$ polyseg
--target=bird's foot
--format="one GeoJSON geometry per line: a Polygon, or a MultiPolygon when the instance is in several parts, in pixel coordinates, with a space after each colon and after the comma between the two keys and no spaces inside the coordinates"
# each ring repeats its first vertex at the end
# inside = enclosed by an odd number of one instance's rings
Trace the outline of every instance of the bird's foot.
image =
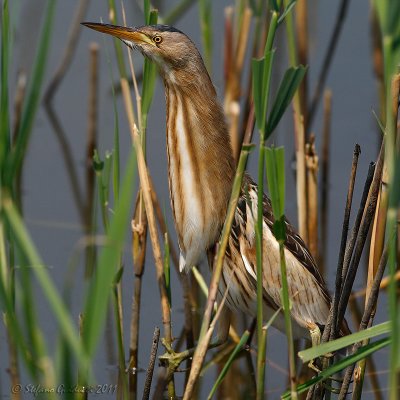
{"type": "Polygon", "coordinates": [[[174,351],[170,344],[163,338],[161,341],[166,350],[166,351],[163,355],[159,356],[160,363],[168,369],[168,375],[172,374],[177,371],[181,363],[186,360],[192,357],[196,348],[192,348],[178,353],[174,351]]]}
{"type": "MultiPolygon", "coordinates": [[[[173,373],[178,371],[180,364],[184,361],[192,357],[196,349],[196,347],[177,353],[173,349],[169,343],[168,344],[164,338],[161,341],[167,352],[160,356],[159,357],[160,363],[167,368],[167,376],[172,376],[173,373]]],[[[208,345],[208,349],[214,348],[219,346],[227,342],[218,340],[208,345]]]]}

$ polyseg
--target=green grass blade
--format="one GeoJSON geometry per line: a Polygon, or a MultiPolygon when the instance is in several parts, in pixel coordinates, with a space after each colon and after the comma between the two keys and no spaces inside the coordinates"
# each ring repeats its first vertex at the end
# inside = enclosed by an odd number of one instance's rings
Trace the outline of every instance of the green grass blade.
{"type": "MultiPolygon", "coordinates": [[[[115,38],[114,39],[114,45],[117,62],[120,75],[122,78],[126,78],[127,74],[123,56],[122,43],[119,39],[115,38]]],[[[117,14],[115,4],[115,0],[109,0],[109,7],[110,13],[109,13],[112,17],[110,22],[115,25],[118,25],[117,14]]]]}
{"type": "MultiPolygon", "coordinates": [[[[390,338],[385,338],[369,344],[360,348],[357,352],[352,355],[342,359],[332,365],[310,380],[304,383],[297,386],[298,393],[302,393],[306,391],[316,384],[332,376],[338,372],[359,361],[360,360],[365,358],[377,351],[384,348],[390,344],[390,338]]],[[[281,399],[290,399],[292,394],[288,391],[281,396],[281,399]]]]}
{"type": "MultiPolygon", "coordinates": [[[[141,105],[142,109],[142,126],[144,131],[146,130],[147,122],[147,116],[149,112],[153,97],[154,93],[155,86],[157,74],[157,68],[155,63],[145,58],[144,63],[143,76],[142,97],[142,101],[141,105]]],[[[149,24],[157,24],[158,16],[157,10],[152,10],[149,15],[149,24]]],[[[143,141],[141,145],[145,147],[143,141]]]]}
{"type": "Polygon", "coordinates": [[[212,62],[212,4],[211,0],[199,0],[200,22],[201,32],[202,36],[202,40],[204,51],[204,58],[206,67],[209,72],[211,72],[212,62]]]}
{"type": "Polygon", "coordinates": [[[233,362],[238,354],[243,348],[249,339],[250,333],[247,329],[243,334],[239,342],[233,350],[224,366],[212,388],[207,398],[209,400],[210,400],[222,382],[230,368],[233,362]]]}
{"type": "Polygon", "coordinates": [[[278,89],[277,96],[272,107],[267,123],[266,130],[267,135],[265,139],[269,137],[278,124],[282,116],[286,110],[292,99],[296,91],[300,85],[306,71],[306,67],[302,66],[295,67],[297,68],[292,67],[287,70],[278,89]]]}
{"type": "Polygon", "coordinates": [[[100,253],[99,260],[93,280],[90,286],[86,300],[84,318],[84,325],[83,336],[85,348],[89,355],[93,356],[101,333],[101,329],[104,322],[110,293],[112,288],[113,280],[119,266],[120,255],[123,245],[127,226],[130,219],[130,211],[133,195],[135,168],[135,155],[133,150],[128,161],[124,178],[121,187],[120,197],[115,209],[114,215],[110,222],[107,237],[107,243],[100,253]]]}
{"type": "Polygon", "coordinates": [[[11,166],[8,170],[10,174],[9,179],[12,179],[21,169],[24,157],[29,140],[33,124],[39,104],[41,91],[45,72],[50,41],[52,34],[52,25],[55,10],[56,0],[48,0],[46,9],[44,22],[39,40],[39,46],[34,63],[33,72],[29,83],[29,87],[23,108],[20,128],[18,133],[14,152],[11,153],[11,166]]]}
{"type": "Polygon", "coordinates": [[[28,371],[33,378],[36,374],[36,368],[35,361],[32,356],[32,352],[30,348],[26,342],[23,334],[24,330],[19,323],[15,314],[13,303],[7,290],[3,279],[0,279],[0,303],[2,311],[4,314],[4,323],[10,335],[12,335],[14,341],[18,347],[20,351],[20,355],[24,361],[25,366],[27,367],[28,371]]]}
{"type": "Polygon", "coordinates": [[[3,202],[3,209],[8,222],[22,251],[23,251],[30,265],[34,266],[33,270],[37,278],[50,305],[64,335],[75,355],[80,365],[86,365],[86,361],[85,353],[81,345],[78,333],[65,305],[61,299],[56,288],[52,282],[43,262],[38,253],[29,235],[17,210],[12,201],[9,199],[3,202]]]}
{"type": "Polygon", "coordinates": [[[144,10],[145,24],[148,25],[150,24],[150,0],[144,0],[143,3],[144,10]]]}
{"type": "Polygon", "coordinates": [[[278,220],[284,215],[285,201],[285,174],[284,147],[279,147],[277,148],[266,148],[266,171],[269,190],[274,215],[276,220],[278,220]]]}
{"type": "Polygon", "coordinates": [[[382,323],[366,329],[338,339],[301,351],[298,354],[304,363],[319,357],[325,354],[329,353],[334,352],[340,349],[351,345],[358,342],[391,332],[391,325],[390,320],[386,322],[382,323]]]}
{"type": "Polygon", "coordinates": [[[253,96],[257,126],[259,130],[264,129],[265,125],[267,111],[267,107],[269,94],[270,80],[274,55],[274,50],[272,50],[267,52],[263,58],[259,59],[252,59],[252,82],[253,96]]]}
{"type": "Polygon", "coordinates": [[[295,5],[297,0],[291,0],[287,5],[284,10],[281,14],[278,20],[278,25],[282,23],[286,17],[287,15],[292,9],[295,5]]]}

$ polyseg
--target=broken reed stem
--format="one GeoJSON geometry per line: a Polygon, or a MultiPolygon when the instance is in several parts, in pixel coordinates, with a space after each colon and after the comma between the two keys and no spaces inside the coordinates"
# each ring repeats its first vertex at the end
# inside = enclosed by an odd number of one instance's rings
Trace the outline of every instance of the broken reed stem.
{"type": "MultiPolygon", "coordinates": [[[[385,237],[387,213],[388,212],[389,196],[388,188],[389,180],[387,167],[385,161],[382,174],[382,181],[380,186],[377,204],[377,209],[375,215],[371,239],[366,292],[365,303],[367,309],[367,300],[369,300],[371,288],[375,281],[375,275],[379,266],[379,261],[382,256],[385,237]]],[[[358,364],[354,373],[353,399],[359,399],[361,396],[366,365],[366,359],[362,359],[358,364]]],[[[392,105],[392,112],[395,125],[397,124],[400,75],[394,75],[391,83],[392,105]]],[[[370,340],[365,340],[362,345],[367,345],[370,340]]],[[[368,324],[372,324],[373,320],[372,316],[368,324]]]]}
{"type": "MultiPolygon", "coordinates": [[[[391,278],[392,277],[387,276],[383,278],[380,285],[380,290],[385,290],[388,288],[391,278]]],[[[356,299],[358,298],[366,295],[366,287],[354,292],[353,292],[351,297],[354,299],[356,299]]],[[[400,281],[400,270],[398,271],[397,271],[394,277],[395,281],[398,282],[400,281]]]]}
{"type": "Polygon", "coordinates": [[[384,158],[384,142],[382,144],[375,170],[374,175],[368,195],[367,203],[364,209],[362,218],[354,249],[354,252],[350,264],[348,268],[343,287],[339,304],[338,313],[338,326],[343,319],[349,299],[361,256],[368,234],[370,226],[374,216],[381,180],[384,158]]]}
{"type": "MultiPolygon", "coordinates": [[[[308,33],[308,15],[307,0],[298,0],[296,6],[296,14],[295,12],[296,26],[297,50],[299,64],[304,65],[308,65],[308,46],[309,42],[308,33]]],[[[298,91],[299,95],[300,108],[302,112],[304,119],[304,128],[307,137],[308,133],[308,117],[307,113],[308,91],[308,75],[306,74],[301,83],[298,91]]]]}
{"type": "MultiPolygon", "coordinates": [[[[84,228],[87,236],[94,235],[94,230],[93,221],[95,213],[93,212],[94,208],[95,186],[95,171],[93,167],[93,157],[97,142],[98,118],[98,89],[99,85],[98,74],[98,59],[99,47],[96,43],[92,42],[89,47],[89,86],[88,109],[87,134],[86,141],[86,195],[84,228]]],[[[88,245],[85,250],[85,277],[91,277],[95,263],[96,249],[94,245],[88,245]]]]}
{"type": "MultiPolygon", "coordinates": [[[[360,146],[356,143],[353,153],[353,157],[351,170],[346,200],[344,216],[342,227],[341,242],[336,272],[335,287],[335,292],[331,304],[330,311],[321,339],[321,344],[336,338],[338,329],[338,323],[337,319],[339,302],[341,293],[343,277],[343,262],[345,257],[346,245],[350,219],[353,195],[359,156],[361,152],[360,146]]],[[[322,396],[322,385],[318,384],[310,390],[307,399],[317,398],[322,396]]],[[[331,360],[327,359],[323,359],[323,369],[327,368],[331,360]]],[[[363,204],[361,208],[365,208],[363,204]]]]}
{"type": "Polygon", "coordinates": [[[121,86],[132,138],[136,153],[140,182],[142,188],[144,201],[149,227],[150,235],[155,263],[157,279],[160,292],[162,317],[164,330],[165,341],[171,345],[172,339],[171,324],[169,303],[166,289],[163,271],[163,261],[154,212],[151,196],[151,192],[149,180],[140,137],[134,119],[132,108],[132,103],[128,83],[125,78],[121,78],[121,86]]]}
{"type": "Polygon", "coordinates": [[[61,82],[73,59],[74,55],[77,45],[79,37],[81,33],[80,25],[84,18],[89,5],[89,0],[80,0],[78,5],[68,34],[67,43],[62,57],[60,63],[49,84],[45,92],[44,99],[45,103],[50,104],[61,82]]]}
{"type": "Polygon", "coordinates": [[[341,242],[339,253],[339,257],[337,266],[335,286],[335,292],[332,304],[332,320],[331,331],[329,335],[330,340],[337,338],[338,325],[337,316],[338,312],[338,308],[342,285],[342,277],[343,263],[345,255],[349,226],[354,188],[357,172],[358,160],[361,153],[361,147],[356,143],[354,150],[349,184],[346,201],[344,217],[342,229],[341,242]]]}
{"type": "Polygon", "coordinates": [[[158,347],[160,334],[160,330],[157,326],[154,331],[151,350],[149,364],[147,370],[144,387],[142,400],[149,400],[151,386],[153,375],[156,358],[158,347]]]}
{"type": "Polygon", "coordinates": [[[21,120],[23,107],[25,96],[27,85],[27,77],[25,72],[21,71],[18,75],[14,101],[14,111],[13,136],[13,145],[15,145],[17,135],[19,131],[21,120]]]}
{"type": "Polygon", "coordinates": [[[251,18],[252,14],[251,9],[245,8],[240,26],[236,28],[238,32],[234,35],[234,27],[232,25],[234,11],[233,7],[225,7],[225,40],[224,63],[225,86],[224,103],[224,112],[227,117],[229,127],[231,143],[234,156],[237,162],[241,147],[239,130],[239,126],[241,111],[240,101],[241,91],[240,83],[243,70],[244,58],[247,47],[251,23],[251,18]]]}
{"type": "Polygon", "coordinates": [[[347,272],[351,259],[356,241],[361,221],[363,215],[363,211],[368,198],[369,190],[371,186],[375,171],[376,165],[375,163],[371,162],[368,171],[361,198],[359,207],[355,221],[353,227],[350,238],[347,243],[346,248],[343,264],[342,275],[342,282],[345,279],[347,272]]]}
{"type": "Polygon", "coordinates": [[[201,328],[200,340],[193,357],[192,366],[184,395],[183,400],[187,400],[191,399],[194,388],[200,373],[212,332],[209,330],[214,303],[216,299],[220,277],[222,272],[223,262],[230,232],[236,209],[237,202],[239,197],[244,170],[247,161],[248,155],[252,147],[251,145],[243,145],[239,159],[230,200],[216,256],[213,267],[213,271],[209,291],[208,297],[201,328]]]}
{"type": "Polygon", "coordinates": [[[92,42],[89,47],[90,54],[89,71],[89,90],[88,113],[87,140],[86,145],[86,158],[87,162],[86,175],[87,199],[86,215],[88,219],[87,229],[90,229],[92,217],[92,211],[94,192],[94,182],[95,176],[93,166],[93,156],[96,146],[98,114],[98,85],[99,81],[98,76],[98,59],[99,47],[97,43],[92,42]]]}
{"type": "MultiPolygon", "coordinates": [[[[305,134],[303,118],[300,115],[300,121],[297,123],[295,122],[296,139],[296,154],[297,176],[296,184],[297,194],[298,216],[299,233],[307,245],[309,243],[307,217],[307,188],[306,169],[305,146],[305,134]]],[[[295,115],[295,121],[297,120],[295,115]]]]}
{"type": "Polygon", "coordinates": [[[329,190],[330,155],[329,151],[330,147],[331,135],[332,99],[332,92],[329,90],[325,90],[324,97],[323,133],[322,144],[321,167],[321,214],[320,218],[321,224],[321,235],[319,265],[323,271],[326,261],[325,257],[327,253],[328,239],[328,222],[329,198],[328,194],[329,190]]]}
{"type": "Polygon", "coordinates": [[[308,247],[315,260],[319,260],[318,243],[318,191],[318,177],[319,159],[316,153],[315,144],[315,137],[312,133],[310,136],[310,141],[306,145],[306,155],[305,155],[307,174],[307,211],[308,219],[307,217],[308,227],[308,247]]]}
{"type": "Polygon", "coordinates": [[[142,277],[144,270],[146,256],[147,234],[147,220],[143,200],[142,191],[140,187],[136,199],[133,219],[132,220],[132,255],[134,271],[134,291],[132,305],[130,336],[130,349],[129,372],[129,391],[131,396],[136,396],[137,390],[138,351],[139,337],[140,315],[142,277]]]}
{"type": "MultiPolygon", "coordinates": [[[[369,295],[359,328],[359,331],[366,329],[370,324],[372,320],[379,294],[380,283],[382,279],[387,262],[388,256],[388,248],[386,247],[382,254],[373,282],[370,289],[369,295]]],[[[355,367],[354,363],[353,365],[347,368],[339,397],[339,400],[343,400],[347,394],[352,375],[355,367]]],[[[358,342],[353,345],[351,354],[354,354],[361,346],[364,342],[358,342]]]]}
{"type": "MultiPolygon", "coordinates": [[[[162,235],[167,235],[170,254],[179,280],[182,286],[185,321],[184,323],[187,349],[194,347],[194,340],[193,325],[192,310],[198,308],[194,296],[190,289],[190,280],[188,274],[181,274],[179,271],[179,261],[175,246],[171,239],[171,235],[170,235],[166,224],[164,218],[151,176],[149,175],[150,186],[151,190],[151,195],[156,214],[158,224],[162,235]]],[[[189,367],[191,360],[187,359],[187,366],[189,367]]]]}

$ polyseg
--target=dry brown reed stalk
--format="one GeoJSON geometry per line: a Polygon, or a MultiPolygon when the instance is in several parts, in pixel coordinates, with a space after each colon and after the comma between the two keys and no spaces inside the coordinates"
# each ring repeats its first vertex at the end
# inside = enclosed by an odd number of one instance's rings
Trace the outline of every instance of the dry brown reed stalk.
{"type": "MultiPolygon", "coordinates": [[[[89,88],[88,111],[88,120],[86,144],[86,176],[87,198],[87,202],[86,213],[89,214],[88,218],[90,218],[93,201],[94,191],[94,172],[92,162],[94,151],[96,147],[98,126],[97,125],[98,120],[97,116],[98,112],[98,100],[99,96],[98,91],[98,59],[99,47],[97,43],[92,42],[89,47],[90,54],[89,71],[89,88]]],[[[91,221],[88,221],[88,226],[91,226],[91,221]]]]}
{"type": "Polygon", "coordinates": [[[328,236],[328,221],[329,199],[328,192],[329,194],[329,183],[330,161],[330,152],[329,154],[331,132],[332,100],[332,94],[331,90],[326,90],[324,95],[323,129],[321,163],[321,213],[320,217],[321,225],[321,236],[319,257],[318,264],[321,272],[324,276],[323,272],[325,267],[325,255],[327,254],[328,236]]]}
{"type": "MultiPolygon", "coordinates": [[[[367,365],[368,373],[365,374],[369,379],[371,387],[371,391],[373,392],[375,400],[383,400],[383,393],[380,387],[380,383],[378,377],[379,373],[377,371],[373,357],[367,357],[367,365]]],[[[354,326],[359,326],[361,322],[362,316],[361,309],[356,299],[352,294],[349,301],[349,310],[351,314],[354,326]]],[[[365,287],[364,289],[364,296],[365,294],[365,287]]]]}
{"type": "Polygon", "coordinates": [[[314,119],[319,102],[325,86],[326,79],[328,75],[329,70],[332,64],[332,60],[339,40],[340,34],[347,14],[348,6],[351,0],[341,0],[338,13],[336,17],[335,23],[324,58],[324,59],[315,89],[308,110],[308,127],[310,128],[314,119]]]}
{"type": "MultiPolygon", "coordinates": [[[[309,43],[308,32],[308,15],[307,0],[298,0],[296,6],[296,11],[295,15],[296,19],[296,30],[297,46],[298,62],[303,65],[308,65],[308,47],[309,43]]],[[[304,120],[304,128],[307,138],[309,133],[308,128],[307,103],[308,103],[308,75],[306,74],[302,81],[298,92],[299,94],[300,109],[301,109],[304,120]]]]}
{"type": "MultiPolygon", "coordinates": [[[[255,124],[255,114],[252,91],[252,78],[251,67],[250,69],[245,94],[245,103],[242,109],[242,124],[240,132],[241,134],[241,142],[245,144],[250,144],[251,142],[255,124]]],[[[252,58],[259,58],[263,56],[264,52],[267,34],[267,27],[260,15],[256,21],[256,25],[255,29],[256,33],[253,40],[252,53],[252,58]]]]}
{"type": "MultiPolygon", "coordinates": [[[[360,146],[356,144],[353,154],[353,158],[345,207],[344,218],[342,228],[341,242],[336,273],[335,290],[330,311],[324,330],[321,340],[322,343],[326,342],[335,338],[337,334],[338,318],[338,311],[340,298],[343,285],[343,266],[345,257],[347,237],[348,233],[351,210],[355,182],[359,156],[361,151],[360,146]]],[[[323,392],[322,385],[318,385],[310,390],[306,399],[316,399],[323,396],[323,392]]],[[[328,367],[330,362],[328,359],[323,359],[323,369],[328,367]]],[[[368,178],[367,180],[367,185],[369,190],[368,178]]],[[[364,202],[360,208],[364,208],[364,202]]],[[[368,189],[363,192],[367,193],[368,189]]]]}
{"type": "Polygon", "coordinates": [[[151,385],[154,369],[156,358],[159,340],[160,334],[160,329],[156,326],[153,336],[152,344],[149,363],[147,370],[144,387],[143,393],[142,400],[148,400],[149,398],[150,393],[151,385]]]}
{"type": "Polygon", "coordinates": [[[241,87],[241,78],[243,70],[244,59],[247,47],[251,21],[252,13],[250,8],[246,7],[243,13],[243,17],[239,22],[240,26],[233,26],[234,14],[234,10],[232,6],[225,8],[225,40],[224,63],[225,86],[224,103],[224,111],[228,121],[232,148],[235,159],[237,162],[240,153],[241,143],[239,129],[239,121],[241,113],[240,105],[241,87]]]}
{"type": "Polygon", "coordinates": [[[307,210],[308,212],[307,203],[307,181],[306,168],[305,145],[305,134],[303,117],[297,114],[296,107],[295,108],[294,114],[295,124],[296,150],[296,160],[297,172],[296,187],[298,211],[298,219],[299,233],[307,245],[309,243],[307,217],[308,219],[307,210]]]}
{"type": "Polygon", "coordinates": [[[76,48],[81,31],[81,22],[86,18],[84,18],[89,5],[89,0],[80,0],[77,6],[75,14],[68,34],[67,43],[62,57],[60,63],[47,88],[44,96],[44,100],[47,104],[51,103],[54,96],[61,82],[73,59],[76,48]]]}
{"type": "MultiPolygon", "coordinates": [[[[229,289],[229,282],[228,284],[223,297],[218,307],[214,317],[203,336],[201,337],[199,342],[194,352],[193,357],[193,361],[192,366],[187,384],[184,393],[183,400],[191,400],[193,397],[193,393],[195,390],[195,386],[197,382],[197,379],[201,371],[203,361],[206,353],[209,347],[209,344],[216,325],[223,311],[228,293],[229,289]]],[[[212,303],[213,305],[216,298],[216,289],[215,294],[214,300],[212,303]]],[[[205,318],[207,317],[206,313],[208,309],[206,307],[205,318]]],[[[207,302],[207,307],[209,306],[210,302],[207,302]]],[[[211,285],[210,287],[210,294],[211,292],[211,285]]],[[[222,243],[221,246],[225,246],[222,243]]],[[[217,274],[213,274],[213,278],[214,276],[217,274]]]]}
{"type": "Polygon", "coordinates": [[[319,260],[318,243],[318,179],[319,159],[316,153],[315,144],[315,136],[311,134],[309,141],[306,145],[306,155],[305,155],[307,174],[307,206],[308,238],[308,246],[311,253],[316,260],[319,260]]]}
{"type": "MultiPolygon", "coordinates": [[[[89,84],[87,132],[86,139],[86,194],[84,230],[86,235],[89,236],[92,234],[94,213],[93,212],[95,185],[95,172],[93,166],[93,156],[97,141],[97,131],[98,97],[98,59],[99,47],[97,43],[92,42],[89,46],[89,84]]],[[[92,275],[95,259],[95,245],[90,245],[85,248],[85,274],[87,278],[92,275]]]]}
{"type": "MultiPolygon", "coordinates": [[[[363,330],[372,325],[374,313],[376,309],[376,305],[379,293],[380,282],[381,282],[386,265],[388,256],[388,249],[386,248],[382,253],[381,258],[372,283],[370,286],[369,294],[359,328],[359,331],[363,330]]],[[[339,400],[344,400],[347,394],[355,366],[354,364],[347,368],[339,396],[339,400]]],[[[361,376],[361,367],[354,377],[354,387],[353,396],[361,395],[361,389],[356,388],[361,384],[357,382],[362,382],[363,372],[361,376]]],[[[361,342],[353,344],[352,353],[354,353],[365,343],[361,342]]]]}
{"type": "Polygon", "coordinates": [[[376,78],[379,85],[378,90],[380,109],[380,116],[383,121],[385,114],[385,103],[386,105],[385,96],[384,71],[383,56],[382,41],[379,23],[376,8],[371,6],[371,37],[372,55],[373,67],[376,78]]]}
{"type": "Polygon", "coordinates": [[[330,340],[336,338],[336,331],[334,327],[337,326],[337,318],[339,302],[343,283],[343,269],[346,249],[347,237],[348,233],[352,202],[356,177],[359,155],[360,157],[361,151],[360,145],[356,144],[353,154],[352,166],[351,171],[347,196],[346,201],[343,225],[342,230],[341,243],[336,274],[335,292],[332,304],[332,315],[331,324],[333,321],[333,327],[329,335],[330,340]]]}
{"type": "MultiPolygon", "coordinates": [[[[382,279],[380,286],[380,290],[386,290],[388,287],[390,283],[391,277],[387,276],[382,279]]],[[[366,290],[368,289],[365,287],[355,292],[353,292],[351,297],[355,299],[366,295],[366,290]]],[[[400,281],[400,271],[398,271],[395,273],[394,280],[398,282],[400,281]]]]}
{"type": "Polygon", "coordinates": [[[27,83],[27,77],[25,72],[22,71],[18,73],[17,83],[14,100],[14,110],[13,135],[13,144],[15,144],[16,136],[19,130],[21,119],[24,100],[26,91],[27,83]]]}
{"type": "MultiPolygon", "coordinates": [[[[352,202],[357,169],[359,154],[360,156],[360,146],[356,144],[353,154],[352,166],[350,176],[346,200],[343,223],[342,227],[341,242],[338,259],[335,284],[335,290],[328,318],[326,322],[321,341],[323,343],[335,338],[338,324],[338,311],[340,298],[343,286],[344,274],[343,275],[344,262],[346,255],[346,251],[349,251],[349,243],[347,239],[352,202]]],[[[322,398],[323,394],[323,389],[321,383],[310,389],[307,396],[307,399],[315,399],[322,398]]],[[[368,174],[364,190],[364,195],[361,201],[360,210],[364,210],[366,200],[372,178],[372,174],[368,174]]],[[[323,359],[323,368],[327,368],[330,361],[327,359],[323,359]]],[[[358,227],[361,220],[356,221],[354,230],[358,231],[358,227]]]]}
{"type": "Polygon", "coordinates": [[[362,253],[375,212],[384,163],[384,144],[382,143],[381,149],[379,154],[374,173],[374,176],[370,187],[366,204],[363,213],[351,261],[348,266],[346,275],[342,290],[338,311],[338,325],[332,327],[337,329],[344,317],[345,311],[348,303],[355,277],[361,257],[362,253]]]}
{"type": "MultiPolygon", "coordinates": [[[[190,283],[190,279],[188,274],[181,274],[179,271],[179,261],[176,249],[174,244],[172,241],[166,224],[164,218],[154,186],[154,185],[150,175],[149,176],[151,195],[156,214],[157,221],[162,235],[166,235],[170,251],[170,255],[179,280],[182,286],[185,321],[184,322],[184,332],[186,340],[186,345],[189,349],[194,347],[194,339],[193,322],[195,310],[197,310],[197,305],[196,300],[191,290],[190,283]]],[[[187,381],[191,360],[188,358],[186,368],[187,366],[185,382],[187,381]]]]}
{"type": "Polygon", "coordinates": [[[137,380],[138,358],[139,329],[140,319],[141,292],[142,282],[142,278],[144,270],[146,255],[147,233],[147,221],[143,201],[142,190],[139,188],[136,200],[132,224],[132,254],[134,273],[134,290],[132,306],[130,333],[130,344],[128,369],[129,377],[129,392],[132,397],[136,397],[137,393],[137,380]]]}
{"type": "Polygon", "coordinates": [[[172,341],[170,310],[163,269],[163,262],[160,244],[158,236],[155,216],[152,202],[150,184],[146,165],[140,136],[134,119],[132,102],[128,83],[125,78],[121,78],[121,87],[132,139],[137,157],[139,176],[143,194],[143,198],[146,211],[155,264],[158,284],[160,292],[161,303],[162,319],[164,330],[164,336],[167,344],[171,345],[172,341]]]}
{"type": "MultiPolygon", "coordinates": [[[[377,209],[375,214],[371,240],[368,268],[367,282],[365,300],[365,308],[367,311],[368,303],[375,280],[375,276],[380,265],[380,261],[382,258],[383,249],[385,238],[386,222],[389,198],[388,188],[389,178],[386,165],[384,164],[377,203],[377,209]]],[[[353,398],[358,399],[361,395],[366,365],[366,358],[358,363],[354,373],[353,398]]],[[[391,84],[392,106],[392,116],[396,126],[398,115],[398,103],[400,84],[400,73],[393,76],[391,84]]],[[[370,340],[365,340],[362,344],[367,345],[370,340]]],[[[368,323],[373,324],[373,315],[368,323]]]]}

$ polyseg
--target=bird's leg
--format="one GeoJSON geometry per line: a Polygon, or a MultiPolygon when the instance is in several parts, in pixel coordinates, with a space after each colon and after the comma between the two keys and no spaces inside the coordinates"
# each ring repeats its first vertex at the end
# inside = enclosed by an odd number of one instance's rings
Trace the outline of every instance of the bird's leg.
{"type": "MultiPolygon", "coordinates": [[[[167,376],[170,377],[175,372],[176,372],[182,362],[192,357],[196,349],[196,347],[177,353],[173,349],[163,338],[162,343],[166,350],[166,353],[165,353],[159,357],[160,363],[167,368],[167,376]]],[[[220,346],[227,342],[229,331],[230,323],[228,313],[224,310],[219,317],[218,324],[217,336],[215,340],[208,345],[207,350],[220,346]]]]}
{"type": "MultiPolygon", "coordinates": [[[[320,344],[321,338],[321,333],[319,328],[317,324],[310,329],[310,332],[312,347],[318,346],[320,344]]],[[[321,373],[321,369],[319,367],[316,363],[316,359],[314,359],[309,362],[308,367],[314,371],[318,374],[321,373]]],[[[323,385],[326,389],[333,393],[337,394],[341,391],[340,390],[329,385],[325,382],[324,381],[323,385]]],[[[336,382],[341,383],[344,381],[341,379],[331,377],[330,380],[336,382]]],[[[323,357],[328,358],[330,358],[334,356],[334,354],[330,353],[326,353],[328,354],[323,355],[323,357]]]]}
{"type": "MultiPolygon", "coordinates": [[[[321,332],[319,327],[315,323],[309,331],[310,332],[312,347],[315,347],[319,345],[321,341],[321,332]]],[[[319,367],[315,364],[316,360],[314,359],[309,362],[308,367],[318,373],[322,372],[321,371],[319,367]]],[[[329,358],[333,357],[333,353],[327,353],[322,357],[329,358]]]]}

